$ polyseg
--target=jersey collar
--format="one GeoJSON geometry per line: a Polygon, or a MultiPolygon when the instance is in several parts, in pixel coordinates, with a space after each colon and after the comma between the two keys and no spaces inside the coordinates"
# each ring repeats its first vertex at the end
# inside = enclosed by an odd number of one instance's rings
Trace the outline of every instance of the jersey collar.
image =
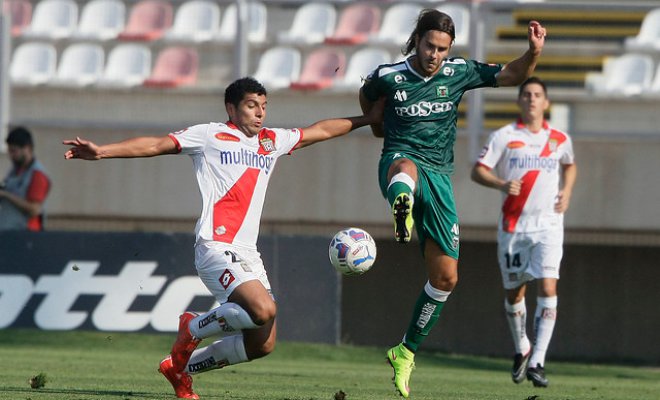
{"type": "MultiPolygon", "coordinates": [[[[418,57],[417,55],[413,55],[405,59],[405,62],[406,66],[410,72],[418,77],[424,81],[427,82],[434,78],[437,74],[432,76],[426,77],[418,73],[410,63],[410,59],[413,57],[418,57]]],[[[446,61],[446,60],[447,59],[443,60],[441,65],[440,67],[441,69],[444,65],[446,61]]]]}
{"type": "MultiPolygon", "coordinates": [[[[519,117],[516,123],[516,128],[521,129],[526,129],[526,126],[524,122],[519,117]]],[[[542,128],[546,130],[549,129],[549,125],[547,121],[547,120],[544,119],[542,123],[542,128]]]]}

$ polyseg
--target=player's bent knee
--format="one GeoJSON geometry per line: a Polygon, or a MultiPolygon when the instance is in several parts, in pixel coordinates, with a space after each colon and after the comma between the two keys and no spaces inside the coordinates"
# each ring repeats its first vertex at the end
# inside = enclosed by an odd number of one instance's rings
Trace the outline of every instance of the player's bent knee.
{"type": "Polygon", "coordinates": [[[276,315],[276,304],[272,301],[267,302],[263,301],[252,306],[249,312],[250,316],[254,322],[256,324],[261,326],[274,319],[276,315]]]}

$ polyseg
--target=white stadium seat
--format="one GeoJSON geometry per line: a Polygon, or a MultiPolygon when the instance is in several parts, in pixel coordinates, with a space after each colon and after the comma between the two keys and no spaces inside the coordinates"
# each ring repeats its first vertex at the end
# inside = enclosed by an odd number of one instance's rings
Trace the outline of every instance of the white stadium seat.
{"type": "Polygon", "coordinates": [[[406,43],[411,33],[411,29],[415,24],[420,12],[423,8],[421,5],[412,3],[402,3],[393,5],[386,11],[379,31],[369,39],[369,43],[376,44],[402,46],[406,43]]]}
{"type": "Polygon", "coordinates": [[[130,87],[142,85],[151,72],[151,52],[147,46],[136,43],[127,43],[118,45],[111,50],[108,56],[107,63],[102,76],[98,82],[98,86],[109,87],[130,87]]]}
{"type": "Polygon", "coordinates": [[[648,12],[645,16],[642,22],[639,33],[635,36],[626,38],[624,44],[626,50],[630,52],[635,51],[660,51],[660,8],[657,8],[648,12]]]}
{"type": "MultiPolygon", "coordinates": [[[[247,27],[248,41],[251,43],[263,43],[266,39],[267,17],[267,10],[265,5],[261,3],[252,1],[248,3],[248,29],[247,27]]],[[[221,43],[231,44],[235,43],[237,30],[237,11],[236,4],[232,3],[225,9],[218,35],[216,36],[216,40],[221,43]]]]}
{"type": "Polygon", "coordinates": [[[282,44],[309,45],[322,43],[325,39],[332,34],[335,28],[337,13],[334,6],[328,2],[320,3],[309,3],[302,6],[296,11],[290,30],[278,33],[278,42],[282,44]]]}
{"type": "Polygon", "coordinates": [[[22,35],[29,38],[38,38],[55,40],[69,37],[75,31],[78,21],[78,5],[72,0],[42,0],[36,4],[31,24],[24,30],[22,35]]]}
{"type": "Polygon", "coordinates": [[[298,80],[301,68],[301,53],[296,49],[289,47],[280,46],[268,50],[261,56],[257,70],[254,75],[254,78],[261,82],[264,86],[270,90],[274,90],[288,88],[292,82],[298,80]]]}
{"type": "Polygon", "coordinates": [[[348,64],[346,73],[343,78],[334,83],[334,88],[341,90],[352,91],[356,92],[358,88],[362,85],[363,79],[379,65],[392,62],[391,54],[386,50],[379,48],[368,47],[357,51],[351,56],[348,64]]]}
{"type": "Polygon", "coordinates": [[[597,95],[606,96],[633,96],[640,95],[651,86],[654,65],[651,56],[644,54],[639,54],[630,53],[608,60],[605,64],[602,73],[588,73],[586,78],[585,85],[588,90],[597,95]]]}
{"type": "Polygon", "coordinates": [[[48,83],[54,77],[56,70],[56,63],[57,55],[55,47],[51,43],[33,42],[27,42],[20,45],[15,49],[11,60],[10,71],[9,73],[12,84],[23,86],[31,86],[48,83]]]}
{"type": "Polygon", "coordinates": [[[100,45],[88,43],[74,43],[66,48],[62,54],[55,78],[49,83],[54,86],[77,87],[82,87],[96,83],[101,76],[103,71],[104,61],[104,51],[100,45]]]}
{"type": "Polygon", "coordinates": [[[115,39],[124,28],[126,16],[126,7],[123,1],[119,0],[92,0],[83,7],[79,25],[73,36],[78,39],[105,40],[115,39]]]}
{"type": "Polygon", "coordinates": [[[195,0],[182,3],[176,13],[173,25],[170,30],[166,33],[164,38],[170,41],[201,42],[210,41],[218,34],[220,22],[220,9],[217,3],[204,0],[195,0]]]}

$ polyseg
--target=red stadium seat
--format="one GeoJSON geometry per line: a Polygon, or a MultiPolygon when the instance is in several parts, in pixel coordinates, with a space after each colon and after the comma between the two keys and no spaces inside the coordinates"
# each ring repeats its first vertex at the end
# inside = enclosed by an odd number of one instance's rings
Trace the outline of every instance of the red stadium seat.
{"type": "Polygon", "coordinates": [[[173,21],[173,8],[171,4],[163,1],[155,0],[142,0],[134,5],[131,9],[128,22],[125,28],[119,35],[119,39],[123,40],[146,41],[152,41],[161,38],[171,26],[173,21]]]}
{"type": "Polygon", "coordinates": [[[32,18],[32,4],[27,0],[8,0],[3,3],[4,12],[10,14],[11,18],[11,35],[15,37],[20,35],[24,27],[29,26],[32,18]]]}
{"type": "Polygon", "coordinates": [[[143,84],[147,87],[172,88],[182,86],[192,85],[196,83],[197,79],[199,59],[196,49],[185,47],[168,47],[160,52],[151,75],[143,84]]]}
{"type": "Polygon", "coordinates": [[[371,4],[353,4],[342,11],[337,28],[332,36],[325,39],[325,43],[330,44],[353,45],[365,43],[372,35],[378,32],[380,25],[381,11],[379,7],[371,4]]]}
{"type": "Polygon", "coordinates": [[[346,57],[344,53],[335,49],[325,48],[319,48],[311,53],[306,60],[299,80],[291,84],[290,88],[294,90],[318,90],[330,87],[334,84],[335,79],[343,77],[346,65],[346,57]]]}

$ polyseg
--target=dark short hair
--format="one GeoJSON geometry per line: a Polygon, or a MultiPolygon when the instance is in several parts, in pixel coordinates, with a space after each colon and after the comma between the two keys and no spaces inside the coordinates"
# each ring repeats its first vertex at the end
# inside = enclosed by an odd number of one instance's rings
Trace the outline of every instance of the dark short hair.
{"type": "Polygon", "coordinates": [[[403,54],[406,55],[411,54],[415,47],[415,39],[417,36],[422,37],[429,31],[433,30],[448,33],[453,41],[455,40],[455,26],[452,18],[448,15],[436,9],[424,9],[419,14],[415,28],[411,34],[403,50],[403,54]]]}
{"type": "Polygon", "coordinates": [[[521,96],[523,91],[527,85],[532,84],[538,84],[542,87],[545,97],[547,97],[547,87],[544,81],[539,78],[535,76],[532,76],[528,78],[519,86],[519,90],[518,97],[520,97],[521,96]]]}
{"type": "Polygon", "coordinates": [[[251,93],[259,95],[267,95],[267,91],[263,85],[255,79],[251,77],[244,77],[235,81],[228,86],[225,91],[225,104],[229,103],[237,106],[242,101],[246,94],[251,93]]]}
{"type": "Polygon", "coordinates": [[[12,145],[20,147],[24,147],[29,146],[33,147],[33,141],[32,136],[29,130],[23,127],[16,127],[11,129],[8,135],[7,134],[6,142],[8,145],[12,145]]]}

